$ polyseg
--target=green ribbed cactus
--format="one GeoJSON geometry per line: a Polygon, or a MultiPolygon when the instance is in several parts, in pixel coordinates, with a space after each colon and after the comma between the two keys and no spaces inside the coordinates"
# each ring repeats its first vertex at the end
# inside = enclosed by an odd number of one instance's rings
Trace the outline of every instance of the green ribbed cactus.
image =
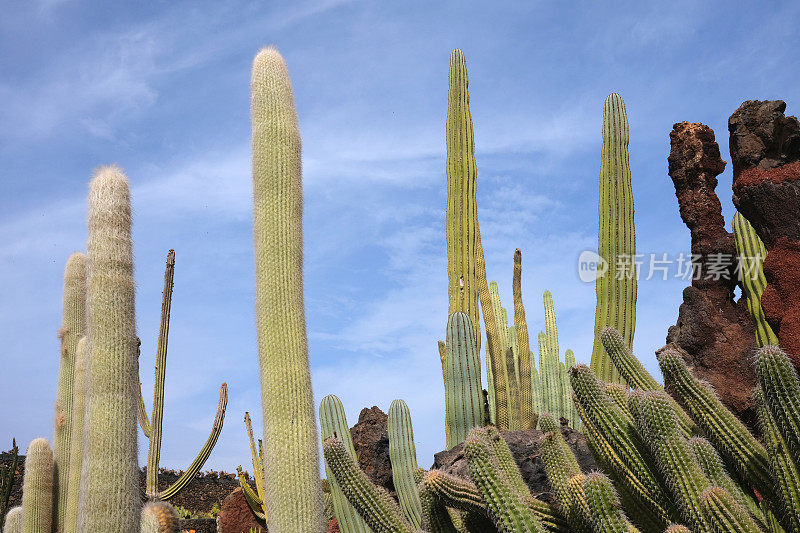
{"type": "Polygon", "coordinates": [[[475,428],[470,434],[465,442],[464,451],[468,461],[471,476],[482,495],[487,505],[490,517],[499,531],[503,533],[522,532],[545,532],[544,527],[530,508],[524,504],[526,496],[515,490],[502,473],[489,444],[479,428],[475,428]]]}
{"type": "Polygon", "coordinates": [[[323,444],[324,455],[326,463],[346,498],[353,506],[375,533],[411,533],[416,530],[406,519],[397,503],[386,491],[372,484],[365,474],[354,461],[347,448],[341,440],[332,437],[326,439],[323,444]]]}
{"type": "Polygon", "coordinates": [[[59,334],[61,341],[61,352],[55,412],[55,425],[53,446],[54,458],[54,483],[57,490],[53,501],[55,529],[63,532],[69,491],[74,489],[69,484],[70,453],[73,410],[73,385],[74,381],[76,350],[79,339],[85,335],[86,327],[86,257],[83,253],[75,252],[68,258],[64,273],[62,324],[59,334]]]}
{"type": "Polygon", "coordinates": [[[141,512],[141,533],[176,533],[180,532],[180,520],[177,512],[173,506],[166,502],[160,501],[149,502],[144,505],[141,512]]]}
{"type": "Polygon", "coordinates": [[[533,390],[531,380],[531,369],[532,365],[529,339],[521,288],[521,251],[516,249],[514,255],[513,283],[512,285],[514,301],[514,322],[516,330],[517,345],[519,361],[519,389],[520,393],[519,414],[519,429],[531,429],[535,427],[538,414],[534,410],[533,390]]]}
{"type": "Polygon", "coordinates": [[[621,378],[612,362],[604,351],[600,338],[601,331],[607,327],[613,327],[621,332],[627,346],[632,347],[634,334],[637,291],[637,279],[634,263],[635,250],[634,209],[628,151],[629,131],[624,102],[618,94],[613,93],[607,97],[604,106],[602,135],[603,139],[600,176],[598,254],[608,263],[608,270],[596,280],[595,336],[591,359],[591,367],[600,379],[606,382],[620,382],[621,378]]]}
{"type": "Polygon", "coordinates": [[[576,364],[574,353],[571,349],[566,349],[564,356],[564,371],[562,375],[563,393],[562,404],[564,407],[564,416],[568,421],[569,424],[573,429],[580,430],[580,421],[577,414],[577,410],[572,399],[572,390],[567,371],[576,364]]]}
{"type": "Polygon", "coordinates": [[[484,404],[481,386],[480,355],[474,340],[474,329],[469,316],[462,312],[454,312],[448,319],[446,335],[446,357],[444,362],[445,378],[446,431],[448,449],[462,442],[473,427],[484,426],[484,404]]]}
{"type": "Polygon", "coordinates": [[[421,505],[415,481],[415,474],[418,469],[412,422],[408,407],[403,400],[398,399],[393,401],[389,409],[388,418],[389,455],[392,468],[392,477],[394,486],[397,492],[400,505],[406,517],[413,526],[417,528],[421,527],[421,505]]]}
{"type": "Polygon", "coordinates": [[[660,473],[674,494],[676,503],[684,520],[691,526],[700,531],[710,530],[710,523],[701,507],[701,494],[712,485],[697,461],[682,432],[671,403],[664,391],[649,391],[642,394],[638,408],[631,411],[642,414],[636,418],[637,426],[653,457],[660,473]]]}
{"type": "Polygon", "coordinates": [[[23,480],[22,506],[23,512],[22,529],[23,533],[50,533],[53,528],[54,472],[54,460],[53,453],[47,440],[43,438],[37,438],[31,442],[26,452],[25,469],[23,480]]]}
{"type": "MultiPolygon", "coordinates": [[[[499,336],[498,345],[505,347],[509,345],[507,316],[504,321],[505,312],[501,304],[497,282],[493,281],[490,284],[490,296],[493,309],[495,324],[494,326],[499,336]]],[[[486,365],[488,396],[490,416],[490,423],[496,424],[495,407],[495,398],[494,381],[492,371],[491,353],[488,349],[486,352],[486,365]]]]}
{"type": "Polygon", "coordinates": [[[671,524],[665,531],[664,533],[691,533],[691,531],[686,526],[679,524],[671,524]]]}
{"type": "Polygon", "coordinates": [[[476,345],[480,350],[479,303],[478,276],[476,261],[478,250],[479,231],[477,221],[477,209],[476,186],[477,171],[474,155],[474,139],[469,107],[468,78],[464,53],[457,49],[451,53],[450,62],[447,118],[446,122],[447,154],[446,168],[447,182],[446,233],[448,264],[448,276],[449,314],[462,311],[468,315],[475,328],[473,332],[476,345]]]}
{"type": "Polygon", "coordinates": [[[543,414],[540,420],[541,429],[546,432],[541,444],[541,453],[548,481],[556,497],[560,503],[570,525],[575,531],[585,530],[585,523],[579,502],[573,499],[569,483],[572,477],[581,473],[580,466],[550,414],[543,414]]]}
{"type": "Polygon", "coordinates": [[[546,349],[540,357],[540,370],[542,383],[543,401],[543,410],[560,417],[561,411],[561,391],[558,366],[559,358],[559,347],[555,314],[552,296],[549,291],[545,291],[543,295],[546,331],[545,332],[545,343],[546,349]]]}
{"type": "Polygon", "coordinates": [[[765,444],[776,485],[777,499],[785,512],[776,516],[789,531],[800,531],[800,467],[793,458],[788,444],[779,427],[766,404],[762,390],[757,386],[754,396],[759,422],[764,436],[765,444]]]}
{"type": "Polygon", "coordinates": [[[620,503],[619,498],[610,480],[601,473],[596,472],[586,475],[583,484],[583,489],[586,499],[592,529],[596,533],[635,533],[639,531],[627,518],[620,503]]]}
{"type": "Polygon", "coordinates": [[[84,335],[77,343],[74,371],[73,398],[72,404],[73,410],[71,433],[69,477],[67,484],[69,488],[64,520],[63,533],[77,533],[78,513],[81,474],[84,444],[83,439],[85,409],[87,360],[88,351],[87,346],[87,339],[84,335]]]}
{"type": "Polygon", "coordinates": [[[800,381],[792,362],[784,352],[776,346],[767,346],[758,350],[755,359],[755,366],[756,374],[766,406],[785,438],[796,462],[800,463],[800,381]]]}
{"type": "Polygon", "coordinates": [[[262,458],[263,452],[262,439],[258,440],[258,450],[256,446],[249,412],[245,412],[244,417],[244,421],[250,449],[253,468],[253,476],[256,490],[254,491],[245,477],[240,464],[237,468],[238,480],[246,500],[252,511],[255,516],[260,519],[266,521],[266,510],[264,502],[264,479],[263,475],[264,471],[262,458]]]}
{"type": "Polygon", "coordinates": [[[22,506],[17,506],[10,509],[6,515],[3,528],[3,533],[22,533],[23,521],[23,513],[22,506]]]}
{"type": "Polygon", "coordinates": [[[737,503],[728,491],[718,486],[711,486],[700,495],[701,507],[709,523],[714,530],[721,533],[759,533],[763,531],[755,522],[744,507],[737,503]]]}
{"type": "Polygon", "coordinates": [[[251,85],[252,150],[257,337],[260,366],[263,416],[265,501],[270,523],[270,530],[276,533],[309,533],[325,530],[324,513],[318,467],[319,457],[306,334],[302,276],[302,190],[301,143],[291,84],[285,62],[277,50],[271,47],[261,50],[254,58],[251,85]]]}
{"type": "Polygon", "coordinates": [[[699,381],[690,374],[680,353],[672,349],[664,349],[658,355],[659,364],[665,380],[700,427],[706,436],[729,464],[733,464],[739,474],[750,481],[757,490],[768,499],[774,498],[774,484],[770,471],[769,458],[765,449],[734,414],[723,405],[709,384],[699,381]]]}
{"type": "MultiPolygon", "coordinates": [[[[539,414],[543,412],[542,403],[542,393],[540,375],[535,364],[531,364],[531,376],[532,396],[534,413],[536,413],[536,422],[538,422],[539,414]]],[[[532,361],[536,361],[533,354],[531,351],[530,356],[532,361]]]]}
{"type": "MultiPolygon", "coordinates": [[[[353,461],[357,460],[356,455],[343,406],[339,398],[334,395],[328,395],[322,399],[319,409],[321,439],[335,438],[341,441],[353,461]]],[[[355,509],[348,501],[337,481],[330,464],[326,461],[325,468],[331,491],[333,497],[334,513],[342,531],[357,533],[369,533],[370,529],[355,509]]]]}
{"type": "Polygon", "coordinates": [[[97,170],[90,184],[88,222],[88,362],[83,460],[78,515],[78,531],[138,531],[140,523],[140,500],[137,442],[138,371],[131,230],[131,206],[128,180],[117,166],[106,166],[97,170]]]}
{"type": "Polygon", "coordinates": [[[761,297],[766,287],[766,281],[763,269],[763,263],[767,253],[765,246],[747,219],[737,211],[732,220],[732,226],[735,242],[740,263],[739,278],[742,284],[743,291],[747,298],[748,309],[756,327],[756,340],[759,347],[770,345],[778,345],[778,339],[766,319],[761,303],[761,297]]]}
{"type": "Polygon", "coordinates": [[[520,429],[519,423],[520,409],[520,396],[519,377],[518,369],[513,347],[509,346],[506,350],[505,357],[506,369],[508,377],[508,392],[509,406],[508,429],[512,430],[516,430],[520,429]]]}
{"type": "Polygon", "coordinates": [[[174,250],[169,250],[166,261],[160,323],[157,346],[152,417],[148,417],[141,393],[141,382],[139,394],[140,398],[137,416],[140,424],[148,427],[147,436],[149,440],[145,495],[152,500],[167,500],[175,496],[190,482],[194,479],[210,455],[222,430],[227,402],[227,383],[221,385],[217,411],[210,435],[206,442],[190,465],[186,468],[175,482],[162,491],[158,491],[158,474],[161,448],[166,361],[174,274],[175,256],[174,250]]]}
{"type": "Polygon", "coordinates": [[[451,513],[438,497],[434,493],[432,489],[424,480],[419,487],[419,495],[421,506],[422,521],[426,531],[438,533],[458,533],[463,530],[463,523],[455,510],[451,513]],[[459,525],[454,524],[453,517],[457,519],[459,525]]]}

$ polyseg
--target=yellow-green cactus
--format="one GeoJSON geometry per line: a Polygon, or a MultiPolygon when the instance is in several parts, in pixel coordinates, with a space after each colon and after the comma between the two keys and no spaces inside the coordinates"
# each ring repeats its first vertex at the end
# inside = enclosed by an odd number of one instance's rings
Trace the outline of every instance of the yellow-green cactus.
{"type": "Polygon", "coordinates": [[[71,423],[70,465],[67,486],[69,487],[63,529],[63,533],[77,533],[78,507],[83,451],[83,438],[85,407],[86,387],[85,381],[87,362],[87,339],[84,335],[77,343],[74,371],[73,400],[73,414],[71,423]]]}
{"type": "Polygon", "coordinates": [[[22,500],[23,516],[22,533],[48,533],[52,530],[53,516],[54,481],[54,462],[53,453],[47,440],[43,438],[37,438],[31,442],[26,453],[22,500]]]}
{"type": "Polygon", "coordinates": [[[532,364],[527,325],[521,289],[521,252],[518,248],[514,254],[513,288],[514,304],[514,320],[516,331],[517,345],[519,361],[519,415],[518,424],[521,429],[534,429],[538,414],[534,410],[534,405],[531,369],[532,364]]]}
{"type": "Polygon", "coordinates": [[[271,47],[260,51],[254,59],[251,79],[252,151],[256,293],[256,313],[263,413],[265,502],[271,531],[278,533],[311,533],[325,530],[324,513],[319,472],[319,457],[305,322],[302,273],[303,262],[301,140],[291,84],[286,64],[278,51],[271,47]]]}
{"type": "Polygon", "coordinates": [[[79,339],[84,336],[86,328],[86,257],[83,253],[75,252],[68,258],[64,273],[62,324],[59,334],[61,341],[61,353],[55,413],[55,425],[53,447],[55,465],[54,470],[54,480],[56,492],[53,504],[55,527],[58,531],[63,531],[69,491],[73,489],[69,485],[70,452],[73,410],[73,388],[75,369],[76,350],[79,339]]]}
{"type": "Polygon", "coordinates": [[[90,184],[88,223],[88,361],[84,445],[78,531],[135,531],[139,529],[141,504],[137,450],[137,419],[138,371],[131,230],[131,206],[128,180],[117,166],[107,166],[97,170],[90,184]]]}

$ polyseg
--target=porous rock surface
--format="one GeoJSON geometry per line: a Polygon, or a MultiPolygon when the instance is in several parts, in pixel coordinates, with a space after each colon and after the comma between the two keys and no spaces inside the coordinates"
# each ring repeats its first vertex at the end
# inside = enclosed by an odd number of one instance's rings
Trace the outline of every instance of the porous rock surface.
{"type": "Polygon", "coordinates": [[[217,520],[219,533],[249,533],[251,528],[261,528],[265,533],[267,530],[266,524],[255,516],[249,506],[245,498],[241,487],[237,487],[223,502],[217,520]]]}
{"type": "Polygon", "coordinates": [[[391,465],[389,457],[388,416],[376,406],[369,408],[364,408],[360,413],[358,421],[350,430],[359,466],[367,475],[372,482],[394,494],[391,465]]]}
{"type": "Polygon", "coordinates": [[[780,346],[792,359],[796,367],[800,370],[800,125],[797,118],[784,116],[786,105],[782,100],[768,101],[749,100],[744,102],[729,119],[730,149],[733,166],[733,201],[737,208],[753,226],[767,249],[767,257],[763,265],[767,285],[761,300],[767,320],[779,339],[780,346]]]}

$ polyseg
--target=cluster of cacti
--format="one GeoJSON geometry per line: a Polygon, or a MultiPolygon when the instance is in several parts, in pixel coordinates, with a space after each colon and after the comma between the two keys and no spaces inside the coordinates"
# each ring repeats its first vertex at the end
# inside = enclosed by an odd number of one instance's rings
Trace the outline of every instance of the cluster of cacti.
{"type": "Polygon", "coordinates": [[[620,377],[611,361],[605,353],[600,338],[601,332],[607,327],[612,327],[620,331],[628,347],[632,347],[635,325],[637,282],[635,255],[634,211],[628,151],[629,131],[624,102],[618,94],[613,93],[605,100],[602,133],[603,138],[600,177],[598,254],[606,262],[607,270],[600,272],[596,282],[595,336],[591,359],[591,367],[598,377],[606,382],[620,382],[620,377]]]}
{"type": "Polygon", "coordinates": [[[302,275],[302,222],[301,143],[291,84],[285,62],[274,47],[259,51],[253,62],[251,86],[253,199],[257,331],[262,397],[264,448],[264,501],[270,522],[269,529],[277,533],[321,531],[324,527],[323,499],[318,469],[319,455],[305,324],[302,275]]]}
{"type": "Polygon", "coordinates": [[[756,339],[758,346],[777,345],[779,340],[767,322],[761,304],[761,297],[766,287],[766,280],[763,270],[763,264],[767,253],[764,245],[752,226],[742,214],[737,211],[732,220],[732,227],[739,260],[739,277],[744,293],[747,298],[748,309],[756,328],[756,339]]]}
{"type": "Polygon", "coordinates": [[[258,450],[256,447],[249,413],[245,412],[244,418],[250,449],[253,468],[253,474],[256,490],[254,491],[248,482],[240,465],[237,467],[238,479],[244,495],[247,502],[255,516],[260,519],[266,521],[266,508],[264,502],[264,479],[263,456],[263,443],[262,439],[258,439],[258,450]]]}
{"type": "Polygon", "coordinates": [[[141,392],[140,385],[137,417],[141,427],[149,442],[145,494],[149,500],[169,500],[184,488],[200,470],[210,455],[222,430],[227,402],[227,383],[221,383],[218,407],[210,436],[194,460],[174,483],[162,491],[158,489],[158,476],[162,431],[165,375],[170,316],[173,287],[175,256],[174,250],[169,250],[166,262],[160,324],[156,354],[154,396],[152,411],[152,417],[148,417],[141,392]]]}

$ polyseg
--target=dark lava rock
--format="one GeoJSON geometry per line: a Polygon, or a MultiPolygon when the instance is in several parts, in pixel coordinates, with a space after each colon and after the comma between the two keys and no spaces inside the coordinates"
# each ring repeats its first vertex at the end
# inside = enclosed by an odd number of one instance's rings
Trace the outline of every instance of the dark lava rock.
{"type": "Polygon", "coordinates": [[[187,519],[185,520],[181,520],[180,525],[182,532],[197,533],[217,533],[217,524],[215,519],[187,519]]]}
{"type": "Polygon", "coordinates": [[[266,524],[255,516],[249,506],[245,498],[241,487],[237,487],[223,502],[217,519],[218,529],[219,533],[249,533],[250,528],[261,528],[265,533],[267,530],[266,524]]]}
{"type": "Polygon", "coordinates": [[[763,266],[767,284],[761,302],[767,319],[779,339],[780,345],[791,357],[796,367],[800,370],[800,124],[797,118],[783,115],[787,105],[782,101],[754,101],[745,101],[729,118],[730,148],[733,165],[733,201],[737,208],[750,222],[764,243],[768,253],[763,266]]]}
{"type": "Polygon", "coordinates": [[[693,375],[711,383],[722,401],[751,427],[756,426],[752,397],[755,378],[751,363],[752,354],[756,347],[754,325],[747,309],[746,298],[734,299],[734,290],[738,283],[737,256],[733,235],[726,230],[720,201],[715,192],[717,177],[725,168],[713,130],[703,124],[683,122],[674,125],[670,137],[669,174],[674,183],[681,216],[691,233],[691,252],[696,260],[692,284],[684,290],[676,325],[668,328],[667,343],[680,348],[693,375]],[[715,270],[708,268],[715,264],[724,266],[715,270]]]}
{"type": "MultiPolygon", "coordinates": [[[[545,433],[538,430],[516,430],[514,431],[502,431],[501,434],[508,445],[521,472],[523,478],[534,496],[550,503],[554,503],[554,498],[547,480],[541,456],[540,445],[545,433]]],[[[432,469],[440,469],[447,473],[466,479],[470,479],[468,464],[464,454],[462,443],[449,450],[443,451],[435,454],[432,469]]],[[[562,434],[576,457],[584,473],[599,469],[589,449],[584,435],[568,427],[561,427],[562,434]]]]}
{"type": "Polygon", "coordinates": [[[360,413],[358,421],[350,430],[359,466],[367,475],[373,483],[387,489],[390,493],[394,492],[391,466],[389,456],[388,416],[374,405],[372,408],[364,408],[360,413]]]}

